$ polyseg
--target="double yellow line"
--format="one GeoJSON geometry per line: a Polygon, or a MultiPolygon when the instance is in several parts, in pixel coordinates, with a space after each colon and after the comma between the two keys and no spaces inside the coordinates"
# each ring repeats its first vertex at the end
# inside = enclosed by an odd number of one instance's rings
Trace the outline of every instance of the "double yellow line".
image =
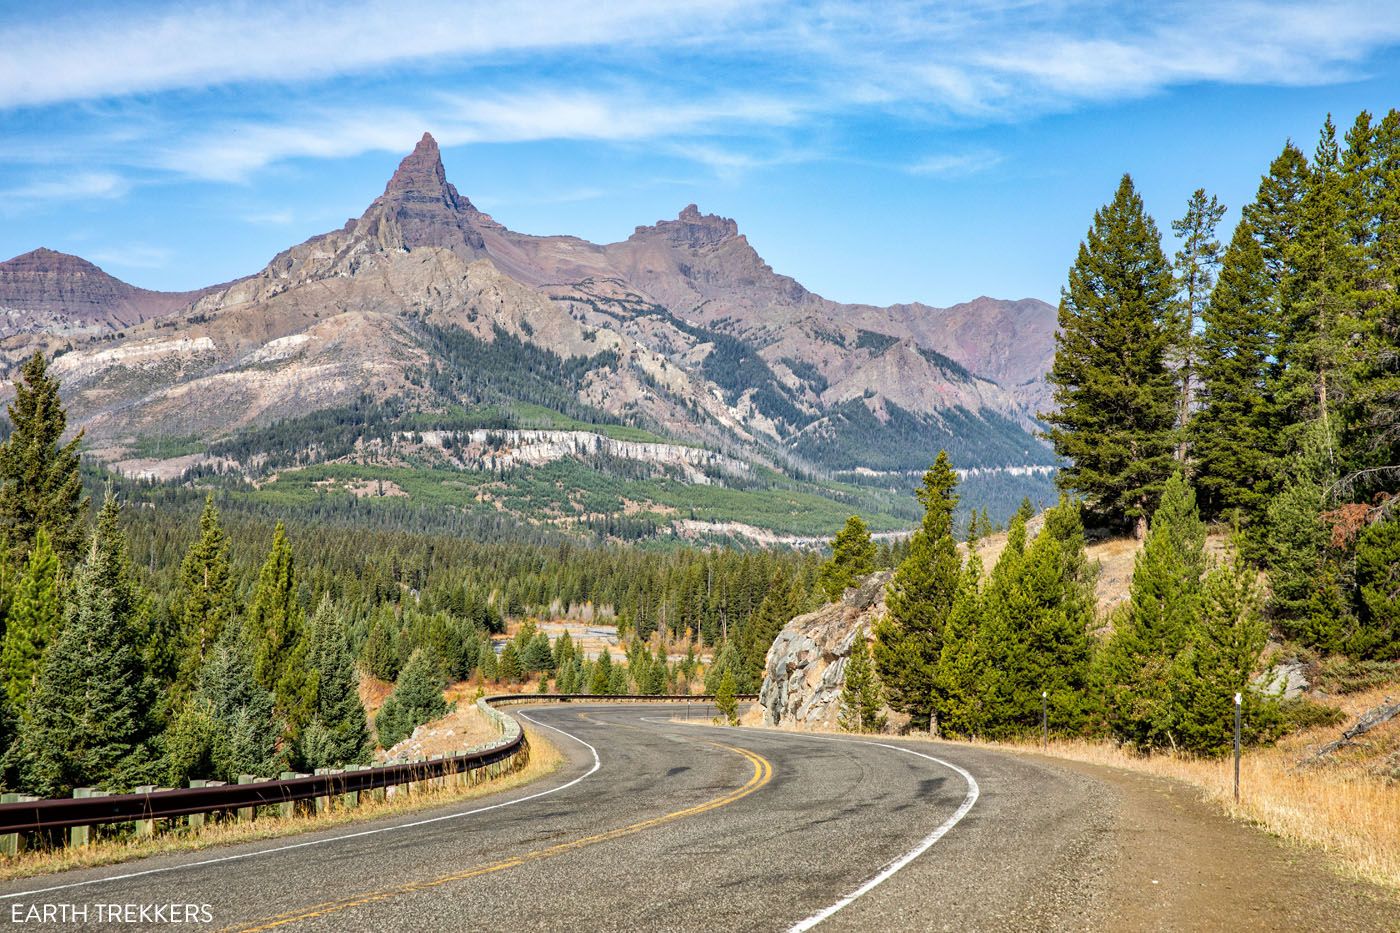
{"type": "Polygon", "coordinates": [[[524,853],[493,863],[464,870],[421,881],[413,882],[336,901],[327,902],[257,921],[254,925],[240,928],[240,933],[258,933],[301,921],[323,917],[352,908],[515,867],[531,862],[546,859],[595,844],[620,838],[659,826],[720,808],[752,794],[770,781],[773,774],[773,766],[767,759],[749,750],[727,745],[718,746],[746,758],[754,768],[753,776],[740,788],[700,804],[615,829],[524,853]]]}

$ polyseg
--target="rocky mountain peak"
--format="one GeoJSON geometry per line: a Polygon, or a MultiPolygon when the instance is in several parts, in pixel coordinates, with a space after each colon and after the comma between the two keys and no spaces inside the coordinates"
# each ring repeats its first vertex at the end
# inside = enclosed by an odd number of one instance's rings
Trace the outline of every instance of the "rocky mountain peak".
{"type": "Polygon", "coordinates": [[[470,258],[481,255],[485,248],[481,235],[473,225],[473,220],[481,216],[467,198],[460,195],[455,187],[447,181],[438,144],[431,134],[425,132],[411,153],[403,159],[386,186],[384,193],[374,202],[354,227],[357,234],[370,237],[391,248],[444,247],[470,258]]]}
{"type": "Polygon", "coordinates": [[[430,133],[425,132],[411,153],[404,158],[386,186],[383,197],[430,201],[440,201],[456,209],[472,206],[447,181],[439,147],[430,133]]]}
{"type": "Polygon", "coordinates": [[[713,214],[702,214],[696,204],[692,203],[683,208],[675,220],[663,220],[652,226],[638,226],[631,239],[642,239],[658,236],[672,244],[683,247],[694,248],[717,245],[725,241],[739,236],[737,223],[732,219],[713,214]]]}
{"type": "Polygon", "coordinates": [[[0,264],[0,275],[24,273],[37,274],[47,274],[94,275],[111,278],[94,264],[77,256],[60,252],[45,247],[41,247],[32,251],[13,258],[0,264]]]}

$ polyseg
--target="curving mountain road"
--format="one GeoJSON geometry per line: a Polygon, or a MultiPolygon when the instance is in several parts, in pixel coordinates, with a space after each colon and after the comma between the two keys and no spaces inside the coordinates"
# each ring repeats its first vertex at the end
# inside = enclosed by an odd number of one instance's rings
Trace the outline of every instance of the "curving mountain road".
{"type": "Polygon", "coordinates": [[[1378,889],[1339,880],[1307,856],[1284,849],[1263,835],[1215,816],[1177,785],[1113,771],[945,744],[816,736],[675,722],[676,706],[573,705],[530,708],[522,713],[566,755],[562,769],[541,782],[448,808],[306,835],[14,882],[0,886],[0,915],[9,921],[42,904],[89,907],[89,922],[64,922],[63,929],[96,928],[94,904],[208,904],[209,928],[233,930],[762,930],[1241,929],[1382,930],[1400,927],[1400,906],[1378,889]]]}

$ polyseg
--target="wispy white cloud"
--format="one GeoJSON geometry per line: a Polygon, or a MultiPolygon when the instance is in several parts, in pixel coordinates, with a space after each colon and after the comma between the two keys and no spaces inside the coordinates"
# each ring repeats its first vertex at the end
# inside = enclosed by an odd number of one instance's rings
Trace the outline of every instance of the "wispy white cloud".
{"type": "Polygon", "coordinates": [[[1004,161],[1004,157],[1001,153],[989,150],[978,150],[969,152],[936,154],[927,156],[905,166],[904,170],[910,174],[942,178],[960,178],[974,175],[993,168],[1004,161]]]}
{"type": "Polygon", "coordinates": [[[40,202],[99,199],[114,199],[123,197],[131,188],[130,182],[119,174],[99,171],[79,171],[71,174],[40,177],[16,186],[0,190],[0,206],[23,207],[40,202]]]}
{"type": "Polygon", "coordinates": [[[487,96],[438,95],[409,108],[346,108],[299,114],[297,119],[262,123],[243,121],[222,126],[188,140],[176,140],[155,155],[156,166],[195,178],[240,181],[259,168],[285,159],[303,157],[344,157],[372,151],[399,152],[427,128],[443,146],[565,139],[628,142],[745,126],[767,128],[793,124],[801,111],[794,102],[743,95],[666,103],[629,89],[592,92],[544,89],[487,96]]]}
{"type": "Polygon", "coordinates": [[[231,4],[176,5],[137,13],[119,5],[104,13],[88,11],[5,27],[5,55],[0,60],[0,107],[15,107],[258,81],[291,82],[343,75],[449,58],[484,58],[502,54],[638,42],[680,41],[697,29],[722,29],[731,17],[756,6],[740,0],[610,0],[605,4],[582,0],[533,0],[527,4],[505,0],[361,0],[351,3],[322,0],[292,4],[262,1],[231,4]]]}

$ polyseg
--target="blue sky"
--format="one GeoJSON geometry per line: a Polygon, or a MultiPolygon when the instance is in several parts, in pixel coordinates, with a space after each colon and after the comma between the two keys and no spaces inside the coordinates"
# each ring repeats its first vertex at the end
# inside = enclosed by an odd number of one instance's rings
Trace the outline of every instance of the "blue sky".
{"type": "Polygon", "coordinates": [[[1035,3],[993,0],[960,3],[566,0],[513,3],[427,0],[197,4],[75,0],[43,5],[0,0],[0,259],[43,245],[85,256],[135,285],[187,289],[256,271],[279,250],[361,213],[424,129],[440,140],[449,177],[478,206],[515,230],[614,241],[693,202],[734,219],[769,263],[826,296],[847,301],[952,303],[982,294],[1055,300],[1076,245],[1122,171],[1132,172],[1164,231],[1198,185],[1218,194],[1236,214],[1287,137],[1310,148],[1327,111],[1345,128],[1359,110],[1400,107],[1400,4],[1381,2],[1035,3]]]}

